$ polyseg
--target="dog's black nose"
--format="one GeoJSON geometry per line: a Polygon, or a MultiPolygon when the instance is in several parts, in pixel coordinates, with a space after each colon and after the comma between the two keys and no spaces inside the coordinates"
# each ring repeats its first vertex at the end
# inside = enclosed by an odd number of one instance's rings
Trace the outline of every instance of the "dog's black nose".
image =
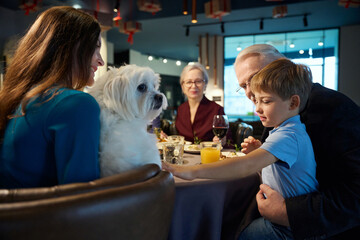
{"type": "Polygon", "coordinates": [[[154,97],[154,104],[155,102],[154,107],[154,109],[159,109],[162,105],[163,100],[163,96],[160,94],[156,94],[154,97]]]}
{"type": "Polygon", "coordinates": [[[158,102],[162,102],[163,96],[160,94],[156,94],[154,97],[155,101],[158,102]]]}

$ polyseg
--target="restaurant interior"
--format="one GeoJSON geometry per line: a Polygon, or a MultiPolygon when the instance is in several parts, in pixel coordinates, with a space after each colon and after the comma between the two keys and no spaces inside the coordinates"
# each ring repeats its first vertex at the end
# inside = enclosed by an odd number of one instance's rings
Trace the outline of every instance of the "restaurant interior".
{"type": "MultiPolygon", "coordinates": [[[[264,0],[246,1],[230,1],[227,11],[222,17],[211,18],[205,14],[205,0],[197,0],[193,11],[192,1],[160,1],[159,9],[144,11],[139,10],[138,1],[94,0],[43,0],[38,2],[37,6],[28,12],[20,7],[19,1],[1,1],[0,8],[0,22],[2,29],[0,36],[0,51],[2,55],[0,73],[4,74],[4,67],[10,60],[16,40],[20,38],[35,19],[38,13],[54,5],[65,5],[74,6],[92,12],[99,12],[99,22],[103,21],[103,41],[102,54],[106,63],[99,72],[106,71],[108,66],[119,66],[125,63],[149,66],[161,75],[162,79],[161,89],[169,99],[169,109],[164,113],[166,118],[171,120],[174,116],[173,111],[184,101],[178,81],[181,71],[187,63],[200,61],[204,65],[208,65],[208,72],[210,79],[206,94],[210,100],[214,99],[232,112],[231,100],[234,90],[225,95],[227,82],[235,82],[223,70],[232,65],[237,54],[246,46],[256,43],[270,43],[283,53],[288,52],[292,59],[301,58],[297,52],[301,50],[305,51],[306,58],[313,57],[308,54],[310,47],[314,53],[330,51],[336,59],[336,78],[330,87],[347,95],[360,105],[360,100],[357,91],[360,87],[358,81],[354,81],[358,75],[353,64],[357,62],[358,39],[360,16],[358,4],[352,2],[349,6],[336,0],[314,1],[268,1],[264,0]],[[136,22],[140,24],[133,34],[124,33],[111,19],[119,15],[122,22],[136,22]],[[320,40],[325,43],[321,46],[317,45],[320,40]],[[327,34],[331,29],[338,32],[327,34]],[[192,23],[192,18],[196,18],[197,23],[192,23]],[[119,8],[118,13],[114,12],[114,8],[119,8]],[[132,34],[132,42],[127,41],[132,34]],[[214,42],[215,36],[217,40],[215,47],[214,42]],[[283,10],[278,6],[286,6],[283,10]],[[188,12],[185,16],[184,9],[188,12]]],[[[234,119],[244,117],[245,111],[239,115],[232,113],[234,119]]],[[[247,112],[255,112],[248,108],[247,112]]],[[[241,96],[236,97],[241,101],[241,96]]]]}
{"type": "MultiPolygon", "coordinates": [[[[96,71],[95,78],[102,76],[109,67],[119,67],[125,64],[133,64],[150,67],[161,76],[160,90],[167,98],[168,108],[162,112],[160,128],[169,135],[177,134],[174,125],[178,107],[186,101],[179,81],[181,72],[186,65],[199,62],[206,67],[209,77],[205,97],[221,105],[228,116],[234,141],[239,145],[246,136],[262,137],[263,128],[251,101],[247,99],[243,91],[236,92],[238,85],[233,66],[237,54],[243,49],[253,44],[264,43],[272,45],[292,61],[309,65],[313,73],[314,81],[346,95],[360,106],[360,1],[330,0],[253,0],[249,1],[179,0],[39,0],[12,1],[0,0],[0,74],[1,88],[7,67],[11,62],[17,43],[41,12],[53,6],[65,5],[84,10],[98,19],[102,29],[101,36],[102,42],[101,53],[105,64],[96,71]],[[209,9],[208,2],[222,2],[216,15],[213,8],[209,9]],[[244,133],[250,129],[252,133],[244,133]]],[[[7,220],[9,224],[0,224],[0,239],[3,231],[10,237],[5,239],[76,239],[233,239],[240,231],[239,226],[249,222],[257,214],[254,197],[260,183],[259,175],[254,174],[245,178],[219,182],[199,181],[193,184],[176,178],[175,185],[171,175],[161,172],[153,166],[146,166],[127,173],[86,183],[77,183],[33,190],[6,191],[0,190],[0,203],[9,205],[10,213],[0,214],[0,222],[7,220]],[[241,200],[241,208],[233,211],[241,200]],[[29,202],[26,206],[20,204],[25,201],[29,202]]]]}

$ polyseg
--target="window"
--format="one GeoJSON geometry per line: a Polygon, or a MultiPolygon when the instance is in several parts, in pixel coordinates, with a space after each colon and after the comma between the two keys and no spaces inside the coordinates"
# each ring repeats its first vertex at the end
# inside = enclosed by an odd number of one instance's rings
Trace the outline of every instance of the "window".
{"type": "Polygon", "coordinates": [[[321,84],[326,87],[337,90],[338,82],[338,29],[329,29],[325,30],[307,31],[269,34],[230,37],[225,37],[224,42],[224,105],[226,113],[232,121],[239,118],[245,120],[254,121],[259,119],[255,113],[255,109],[253,104],[245,95],[244,89],[236,93],[235,89],[238,89],[238,84],[233,66],[236,57],[239,52],[250,45],[264,43],[272,45],[278,49],[283,54],[295,62],[308,65],[311,69],[313,76],[313,81],[321,84]]]}

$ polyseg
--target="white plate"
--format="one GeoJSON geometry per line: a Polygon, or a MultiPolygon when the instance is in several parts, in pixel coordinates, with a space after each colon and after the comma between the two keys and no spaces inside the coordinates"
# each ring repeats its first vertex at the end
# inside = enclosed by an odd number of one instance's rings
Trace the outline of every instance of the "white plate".
{"type": "MultiPolygon", "coordinates": [[[[166,142],[157,142],[156,144],[158,149],[162,149],[164,143],[168,143],[166,142]]],[[[192,143],[189,141],[185,141],[185,143],[184,148],[185,148],[191,145],[192,143]]]]}
{"type": "Polygon", "coordinates": [[[184,147],[184,151],[188,153],[200,153],[200,150],[199,145],[195,145],[193,144],[191,145],[185,145],[184,147]]]}
{"type": "Polygon", "coordinates": [[[220,153],[228,158],[240,156],[244,156],[245,154],[241,152],[224,152],[226,151],[220,153]]]}

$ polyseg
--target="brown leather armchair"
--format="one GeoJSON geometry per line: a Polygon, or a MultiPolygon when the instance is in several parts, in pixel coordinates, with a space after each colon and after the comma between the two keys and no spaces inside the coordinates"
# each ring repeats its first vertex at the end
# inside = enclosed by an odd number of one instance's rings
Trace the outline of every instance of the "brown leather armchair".
{"type": "Polygon", "coordinates": [[[67,184],[46,188],[0,190],[0,239],[105,239],[167,239],[174,203],[175,190],[174,181],[171,174],[161,171],[157,165],[146,165],[138,169],[86,183],[67,184]]]}
{"type": "Polygon", "coordinates": [[[250,125],[243,122],[241,122],[240,124],[239,122],[237,129],[236,128],[235,139],[235,143],[239,146],[241,146],[241,144],[244,140],[246,138],[250,136],[253,136],[253,127],[250,125]]]}
{"type": "Polygon", "coordinates": [[[250,136],[253,136],[253,129],[252,125],[246,123],[241,121],[237,121],[235,122],[230,122],[229,127],[230,132],[231,130],[232,136],[233,144],[237,144],[238,147],[240,147],[244,139],[250,136]]]}

